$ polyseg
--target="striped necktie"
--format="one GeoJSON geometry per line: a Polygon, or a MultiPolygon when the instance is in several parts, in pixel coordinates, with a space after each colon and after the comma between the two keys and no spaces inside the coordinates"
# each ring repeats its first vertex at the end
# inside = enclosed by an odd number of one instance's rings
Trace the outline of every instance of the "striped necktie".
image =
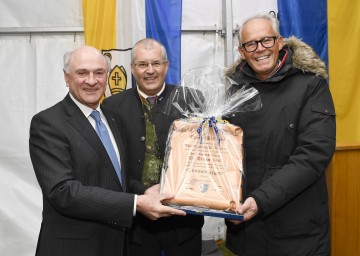
{"type": "Polygon", "coordinates": [[[102,142],[110,158],[118,176],[120,181],[120,183],[122,183],[121,168],[119,164],[115,150],[112,143],[107,129],[105,125],[102,121],[100,115],[100,113],[96,110],[95,110],[89,115],[95,120],[96,126],[96,131],[102,142]]]}

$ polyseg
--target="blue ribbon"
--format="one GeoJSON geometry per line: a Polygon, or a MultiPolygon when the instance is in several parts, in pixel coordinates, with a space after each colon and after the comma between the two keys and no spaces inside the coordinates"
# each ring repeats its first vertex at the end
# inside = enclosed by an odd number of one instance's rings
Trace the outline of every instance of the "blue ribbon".
{"type": "Polygon", "coordinates": [[[213,128],[217,137],[218,145],[220,145],[220,139],[218,129],[216,125],[217,121],[215,117],[213,116],[209,118],[204,118],[201,122],[199,128],[198,127],[197,131],[199,134],[200,144],[202,144],[202,135],[204,128],[206,125],[206,123],[208,123],[210,128],[214,127],[213,128]]]}

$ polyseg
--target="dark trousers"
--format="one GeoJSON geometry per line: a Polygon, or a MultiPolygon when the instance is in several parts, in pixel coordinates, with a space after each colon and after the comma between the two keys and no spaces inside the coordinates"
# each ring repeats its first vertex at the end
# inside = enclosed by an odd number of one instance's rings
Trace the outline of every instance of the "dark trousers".
{"type": "Polygon", "coordinates": [[[202,241],[201,232],[180,244],[177,237],[176,230],[170,229],[164,231],[158,232],[154,231],[144,230],[142,234],[142,240],[141,244],[130,243],[130,256],[182,256],[201,256],[201,245],[202,241]]]}

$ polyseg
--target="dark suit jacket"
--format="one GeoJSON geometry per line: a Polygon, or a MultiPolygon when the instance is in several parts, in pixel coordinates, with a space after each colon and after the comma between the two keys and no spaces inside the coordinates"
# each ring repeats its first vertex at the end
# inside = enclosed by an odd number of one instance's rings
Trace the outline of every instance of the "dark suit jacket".
{"type": "MultiPolygon", "coordinates": [[[[110,107],[113,110],[123,119],[126,127],[129,153],[129,173],[129,191],[139,194],[143,194],[147,187],[141,183],[145,153],[145,139],[146,131],[143,107],[136,88],[133,88],[112,96],[104,100],[103,105],[110,107]]],[[[165,229],[174,228],[176,231],[180,242],[187,240],[200,231],[204,221],[203,217],[191,215],[184,217],[180,216],[176,216],[169,218],[163,218],[157,221],[150,221],[138,213],[132,229],[132,242],[141,243],[140,233],[142,229],[146,228],[150,230],[156,225],[156,230],[161,230],[161,226],[165,229]]],[[[172,85],[166,85],[164,92],[158,97],[158,105],[152,108],[152,116],[155,126],[156,133],[162,158],[164,155],[169,129],[172,123],[176,118],[172,116],[166,115],[160,110],[162,104],[164,104],[168,96],[175,87],[172,85]]],[[[182,117],[179,114],[178,118],[182,117]]]]}
{"type": "MultiPolygon", "coordinates": [[[[39,113],[32,118],[30,130],[30,155],[35,172],[43,194],[43,216],[36,255],[99,256],[123,255],[126,230],[132,225],[134,201],[134,195],[125,193],[126,183],[121,186],[110,159],[95,130],[68,94],[64,100],[50,108],[39,113]]],[[[123,180],[126,181],[126,143],[124,127],[121,120],[104,107],[101,107],[114,136],[120,152],[123,180]]]]}

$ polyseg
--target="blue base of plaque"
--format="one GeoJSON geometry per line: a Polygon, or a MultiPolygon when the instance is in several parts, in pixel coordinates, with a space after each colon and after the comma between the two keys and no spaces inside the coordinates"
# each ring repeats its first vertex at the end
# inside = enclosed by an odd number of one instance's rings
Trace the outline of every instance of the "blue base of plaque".
{"type": "Polygon", "coordinates": [[[177,209],[185,211],[188,214],[206,216],[223,218],[242,221],[243,219],[243,215],[240,215],[233,212],[228,211],[216,210],[200,207],[188,206],[184,206],[178,205],[171,204],[167,205],[177,209]]]}

